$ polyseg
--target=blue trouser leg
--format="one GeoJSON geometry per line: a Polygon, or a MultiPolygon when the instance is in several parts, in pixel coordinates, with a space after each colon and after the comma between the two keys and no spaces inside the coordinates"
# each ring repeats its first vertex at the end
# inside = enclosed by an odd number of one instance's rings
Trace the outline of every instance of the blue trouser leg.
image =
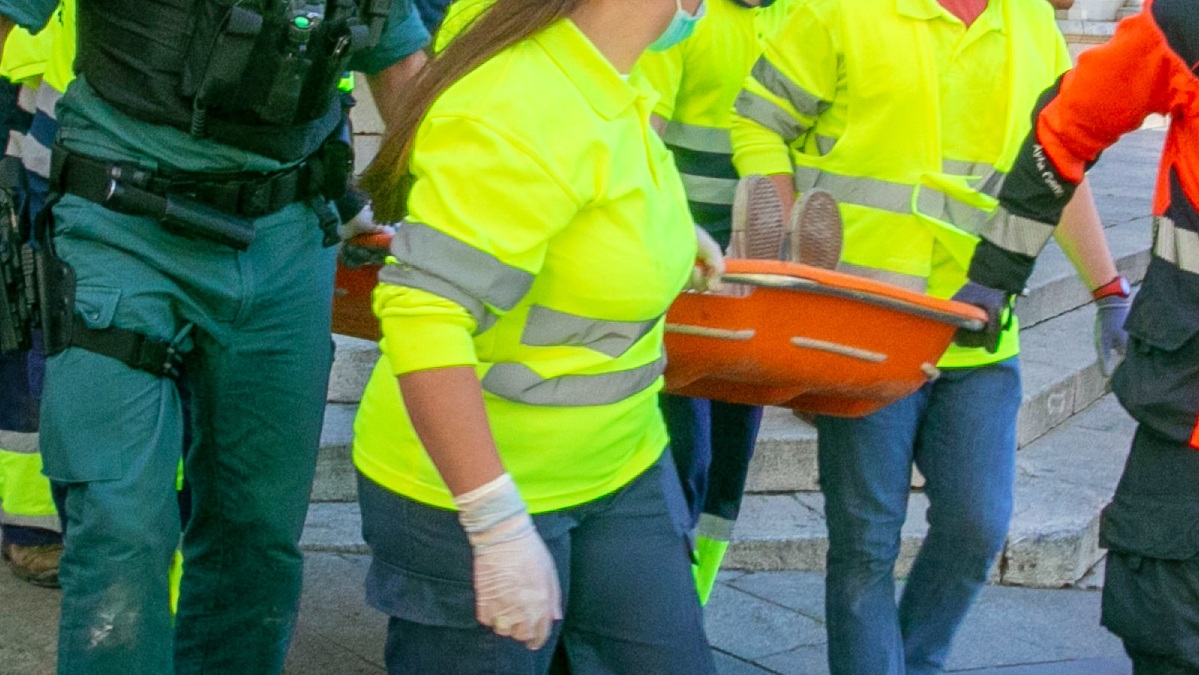
{"type": "Polygon", "coordinates": [[[116,214],[69,196],[56,207],[58,251],[78,275],[77,310],[92,327],[113,325],[165,339],[188,323],[195,324],[194,343],[185,365],[193,395],[196,440],[186,461],[194,504],[183,545],[186,569],[174,635],[169,616],[167,574],[180,529],[175,480],[183,442],[183,421],[176,384],[103,356],[74,347],[49,359],[42,422],[47,474],[67,484],[66,511],[70,522],[62,568],[64,593],[59,655],[61,673],[279,673],[294,625],[302,562],[298,548],[315,462],[331,353],[329,330],[333,253],[320,247],[321,236],[310,209],[297,204],[255,222],[256,242],[246,253],[173,235],[148,220],[116,214]]]}
{"type": "Polygon", "coordinates": [[[475,617],[470,548],[453,512],[430,507],[404,498],[361,476],[359,481],[364,537],[374,557],[366,582],[368,603],[390,616],[386,654],[388,673],[540,674],[553,671],[550,665],[557,647],[572,674],[640,673],[702,675],[715,672],[688,566],[683,526],[682,500],[670,458],[666,457],[617,492],[575,507],[532,516],[535,524],[555,562],[563,594],[565,620],[555,623],[549,642],[536,653],[479,625],[475,617]]]}
{"type": "Polygon", "coordinates": [[[1020,378],[1015,358],[989,367],[945,371],[941,378],[910,396],[868,417],[852,420],[822,417],[818,419],[820,472],[830,536],[827,602],[830,668],[833,673],[929,673],[941,670],[953,637],[1002,546],[1011,512],[1015,459],[1015,420],[1020,400],[1020,378]],[[927,477],[929,533],[911,573],[901,601],[896,607],[892,576],[905,514],[913,461],[927,477]]]}
{"type": "Polygon", "coordinates": [[[670,439],[670,449],[679,477],[688,511],[689,529],[694,529],[699,520],[704,504],[708,486],[709,469],[712,462],[712,439],[711,402],[705,399],[667,394],[661,394],[659,401],[670,439]]]}
{"type": "Polygon", "coordinates": [[[827,559],[826,604],[829,667],[832,675],[898,675],[903,673],[903,646],[895,604],[894,565],[900,549],[900,531],[905,518],[910,485],[912,443],[927,392],[923,389],[867,417],[856,419],[817,417],[819,482],[825,497],[825,510],[829,536],[827,559]]]}
{"type": "Polygon", "coordinates": [[[1013,506],[1016,446],[1016,421],[1021,399],[1020,373],[1015,358],[989,367],[946,372],[934,385],[917,442],[914,462],[926,478],[925,491],[929,500],[928,533],[911,571],[898,609],[909,675],[941,672],[946,661],[954,635],[986,580],[991,566],[1004,545],[1013,506]]]}

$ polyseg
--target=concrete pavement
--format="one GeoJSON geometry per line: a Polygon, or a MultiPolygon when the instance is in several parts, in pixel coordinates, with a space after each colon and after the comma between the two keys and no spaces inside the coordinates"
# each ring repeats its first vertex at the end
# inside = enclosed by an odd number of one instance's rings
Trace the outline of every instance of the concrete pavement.
{"type": "MultiPolygon", "coordinates": [[[[1093,587],[1047,590],[987,586],[963,629],[948,665],[949,671],[996,675],[1127,675],[1132,672],[1117,640],[1098,625],[1099,593],[1093,587]]],[[[721,675],[822,675],[826,672],[822,574],[810,572],[723,573],[707,611],[707,628],[721,675]]],[[[382,652],[385,630],[385,617],[364,605],[362,583],[370,558],[361,554],[308,552],[302,611],[285,672],[289,675],[376,675],[384,672],[382,652]]],[[[26,585],[0,569],[0,675],[49,675],[54,672],[54,651],[59,593],[26,585]]]]}

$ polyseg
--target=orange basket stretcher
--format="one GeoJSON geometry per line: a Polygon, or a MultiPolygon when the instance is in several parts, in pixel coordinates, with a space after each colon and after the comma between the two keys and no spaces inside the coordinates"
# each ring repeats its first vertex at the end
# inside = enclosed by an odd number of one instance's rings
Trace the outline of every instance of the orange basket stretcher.
{"type": "Polygon", "coordinates": [[[332,333],[376,341],[381,338],[380,324],[372,309],[371,296],[376,285],[379,269],[386,255],[392,236],[390,232],[356,237],[345,243],[339,252],[336,271],[332,316],[332,333]]]}
{"type": "Polygon", "coordinates": [[[799,411],[847,417],[865,416],[911,393],[937,375],[935,365],[958,328],[981,330],[987,315],[972,305],[934,298],[877,281],[795,263],[767,260],[726,259],[725,284],[737,284],[736,292],[684,293],[673,303],[666,316],[666,390],[671,393],[738,403],[787,407],[799,411]]]}

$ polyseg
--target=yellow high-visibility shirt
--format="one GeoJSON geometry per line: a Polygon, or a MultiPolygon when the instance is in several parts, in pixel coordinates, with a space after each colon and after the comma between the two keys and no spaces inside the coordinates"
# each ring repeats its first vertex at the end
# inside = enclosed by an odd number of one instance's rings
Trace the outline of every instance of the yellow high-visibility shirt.
{"type": "MultiPolygon", "coordinates": [[[[1042,0],[993,0],[969,28],[934,0],[805,0],[794,7],[782,30],[765,40],[764,52],[738,97],[732,133],[735,165],[742,174],[794,173],[798,193],[818,186],[838,198],[845,223],[842,263],[846,270],[924,291],[935,297],[950,297],[961,287],[979,234],[997,203],[995,197],[1029,127],[1029,115],[1040,93],[1071,65],[1051,8],[1042,0]]],[[[938,365],[948,367],[981,365],[1010,357],[1019,351],[1015,321],[995,354],[952,345],[938,365]]]]}
{"type": "Polygon", "coordinates": [[[759,18],[765,11],[730,0],[707,0],[706,14],[690,37],[668,50],[645,53],[638,63],[639,73],[651,82],[661,97],[654,113],[668,121],[664,135],[667,145],[675,155],[696,221],[722,240],[727,239],[730,223],[730,212],[738,176],[732,163],[732,147],[729,134],[732,122],[733,104],[751,67],[762,53],[759,18]]]}
{"type": "Polygon", "coordinates": [[[527,40],[510,47],[455,83],[431,107],[415,136],[408,218],[398,229],[373,302],[383,325],[382,357],[364,393],[355,426],[354,460],[365,476],[402,495],[438,507],[452,508],[451,496],[412,428],[397,388],[396,375],[441,367],[473,366],[479,375],[491,428],[503,462],[533,513],[571,507],[619,489],[657,461],[668,440],[657,402],[663,366],[663,314],[687,280],[697,251],[680,178],[668,151],[647,124],[657,95],[625,80],[573,23],[564,19],[527,40]]]}

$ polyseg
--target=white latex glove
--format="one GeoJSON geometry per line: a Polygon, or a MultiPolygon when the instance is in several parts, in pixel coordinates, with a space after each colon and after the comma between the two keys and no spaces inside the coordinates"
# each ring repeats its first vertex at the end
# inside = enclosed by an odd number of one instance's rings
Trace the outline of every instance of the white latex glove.
{"type": "Polygon", "coordinates": [[[339,226],[338,230],[341,241],[346,241],[360,235],[384,233],[394,233],[394,229],[390,226],[375,224],[373,210],[368,202],[355,217],[339,226]]]}
{"type": "Polygon", "coordinates": [[[481,624],[492,628],[495,633],[522,642],[531,650],[540,649],[547,642],[552,622],[562,618],[561,596],[555,564],[533,523],[511,477],[506,474],[474,490],[453,498],[459,509],[459,520],[465,530],[473,552],[473,584],[476,596],[476,617],[481,624]]]}
{"type": "Polygon", "coordinates": [[[687,290],[706,291],[719,291],[721,286],[721,277],[725,271],[724,257],[721,248],[713,238],[698,224],[695,228],[698,250],[697,256],[698,264],[693,268],[691,278],[687,286],[687,290]]]}

